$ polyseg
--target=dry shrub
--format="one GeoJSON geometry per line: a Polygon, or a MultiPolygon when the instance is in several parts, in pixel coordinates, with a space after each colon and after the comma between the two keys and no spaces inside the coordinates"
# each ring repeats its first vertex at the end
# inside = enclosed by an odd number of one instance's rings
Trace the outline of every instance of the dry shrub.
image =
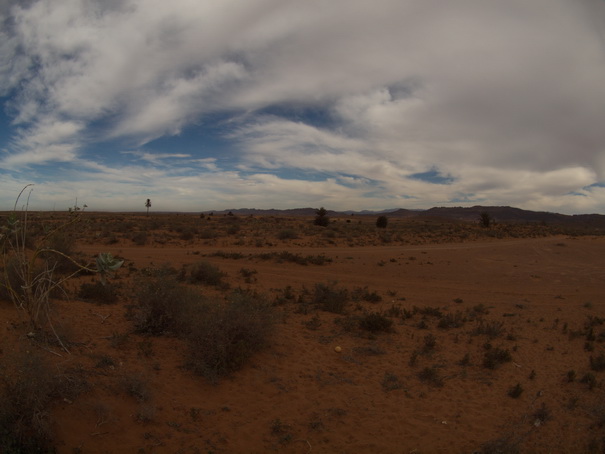
{"type": "Polygon", "coordinates": [[[36,351],[23,349],[5,357],[0,365],[0,442],[0,452],[9,453],[45,453],[54,451],[51,444],[52,435],[48,418],[48,408],[53,398],[60,389],[60,380],[56,377],[50,364],[36,351]]]}
{"type": "Polygon", "coordinates": [[[504,331],[504,326],[503,322],[497,321],[487,321],[480,319],[482,320],[478,320],[476,326],[470,334],[477,335],[485,335],[492,339],[500,337],[504,331]]]}
{"type": "Polygon", "coordinates": [[[504,363],[512,361],[512,357],[509,350],[505,349],[495,348],[490,348],[485,352],[483,364],[485,368],[491,369],[495,369],[504,363]]]}
{"type": "Polygon", "coordinates": [[[392,331],[392,326],[393,322],[392,320],[377,312],[373,312],[365,315],[360,319],[359,323],[359,327],[364,330],[368,331],[372,333],[383,332],[388,332],[392,331]]]}
{"type": "Polygon", "coordinates": [[[313,304],[321,310],[328,312],[339,314],[344,314],[349,296],[349,291],[345,288],[337,288],[336,283],[330,283],[326,284],[318,283],[315,286],[313,296],[313,304]]]}
{"type": "Polygon", "coordinates": [[[186,364],[188,368],[213,382],[241,368],[255,352],[259,351],[267,345],[269,337],[273,330],[275,318],[272,306],[255,295],[243,292],[234,292],[225,304],[220,303],[200,305],[189,320],[186,335],[189,345],[188,354],[186,364]]]}
{"type": "Polygon", "coordinates": [[[522,437],[512,433],[508,433],[496,439],[490,440],[484,443],[478,453],[481,454],[517,454],[521,453],[520,446],[523,440],[522,437]]]}
{"type": "Polygon", "coordinates": [[[206,261],[200,261],[192,265],[191,264],[189,280],[191,283],[218,286],[222,284],[222,280],[225,275],[219,268],[206,261]]]}
{"type": "Polygon", "coordinates": [[[198,304],[201,298],[195,291],[185,286],[178,281],[176,271],[168,267],[164,267],[159,269],[147,270],[145,275],[140,279],[135,291],[135,297],[138,302],[138,310],[134,316],[134,320],[137,332],[155,335],[161,335],[167,333],[176,333],[182,331],[189,312],[198,304]]]}
{"type": "Polygon", "coordinates": [[[116,285],[109,283],[104,285],[99,281],[92,283],[82,283],[78,292],[78,298],[82,299],[82,300],[94,302],[100,304],[113,304],[117,302],[119,293],[116,285]]]}

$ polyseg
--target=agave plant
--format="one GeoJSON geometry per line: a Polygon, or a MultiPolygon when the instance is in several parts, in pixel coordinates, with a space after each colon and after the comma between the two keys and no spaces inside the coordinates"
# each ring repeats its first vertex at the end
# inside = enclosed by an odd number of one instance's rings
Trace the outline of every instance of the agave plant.
{"type": "Polygon", "coordinates": [[[95,271],[99,273],[101,282],[104,286],[106,283],[106,276],[113,276],[113,273],[121,267],[124,261],[116,258],[110,253],[99,253],[96,259],[97,270],[95,271]]]}

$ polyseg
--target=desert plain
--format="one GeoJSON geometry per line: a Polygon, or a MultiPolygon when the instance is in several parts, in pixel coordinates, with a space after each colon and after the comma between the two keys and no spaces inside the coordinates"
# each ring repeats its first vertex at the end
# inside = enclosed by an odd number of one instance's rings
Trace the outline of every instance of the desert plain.
{"type": "MultiPolygon", "coordinates": [[[[96,273],[78,272],[53,293],[48,306],[52,327],[42,318],[38,327],[3,294],[0,304],[0,370],[5,421],[23,437],[37,438],[47,452],[76,453],[600,453],[605,451],[605,234],[539,224],[498,224],[485,228],[476,223],[432,219],[389,219],[386,228],[377,228],[375,216],[333,216],[327,226],[315,226],[312,217],[105,213],[85,213],[61,232],[54,245],[92,269],[97,254],[108,251],[124,263],[102,286],[96,273]],[[212,366],[191,367],[191,356],[203,363],[207,339],[200,332],[184,335],[186,320],[149,329],[150,311],[145,299],[169,280],[212,307],[225,305],[236,293],[262,308],[262,318],[253,320],[262,337],[241,340],[236,332],[223,343],[256,342],[237,364],[212,374],[212,366]],[[40,403],[29,403],[18,421],[8,413],[19,393],[40,392],[40,403]],[[193,279],[195,269],[214,275],[212,279],[193,279]]],[[[47,226],[70,222],[66,213],[29,213],[33,245],[47,226]]],[[[171,292],[159,307],[173,314],[171,292]]],[[[230,327],[229,321],[217,320],[218,325],[230,327]]]]}

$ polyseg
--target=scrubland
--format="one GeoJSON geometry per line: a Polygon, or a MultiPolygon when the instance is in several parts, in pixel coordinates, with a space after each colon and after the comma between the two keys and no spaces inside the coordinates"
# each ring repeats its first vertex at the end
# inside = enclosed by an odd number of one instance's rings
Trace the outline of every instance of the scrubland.
{"type": "Polygon", "coordinates": [[[307,217],[102,213],[30,213],[16,225],[7,212],[0,219],[4,227],[2,287],[0,291],[0,448],[5,452],[108,453],[116,452],[165,453],[439,453],[602,453],[605,448],[605,237],[588,231],[541,224],[498,224],[485,228],[476,223],[423,219],[389,219],[385,228],[378,228],[373,216],[342,216],[320,226],[307,217]],[[96,257],[109,251],[121,266],[100,275],[96,257]],[[24,247],[20,257],[6,239],[18,231],[24,247]],[[29,282],[18,270],[24,256],[28,260],[29,282]],[[16,299],[12,292],[30,292],[28,299],[16,299]]]}

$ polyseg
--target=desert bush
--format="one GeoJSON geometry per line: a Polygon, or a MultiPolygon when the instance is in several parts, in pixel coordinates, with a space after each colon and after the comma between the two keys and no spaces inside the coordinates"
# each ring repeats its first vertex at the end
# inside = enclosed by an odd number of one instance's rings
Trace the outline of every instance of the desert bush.
{"type": "Polygon", "coordinates": [[[199,237],[202,239],[209,240],[217,238],[221,235],[216,231],[212,229],[205,229],[200,232],[199,237]]]}
{"type": "Polygon", "coordinates": [[[352,291],[351,296],[353,300],[357,301],[361,300],[374,303],[382,302],[382,296],[375,291],[371,291],[366,287],[359,287],[352,291]]]}
{"type": "Polygon", "coordinates": [[[440,318],[437,326],[442,329],[458,328],[464,325],[466,319],[460,311],[456,311],[454,314],[450,313],[446,314],[440,318]]]}
{"type": "Polygon", "coordinates": [[[206,261],[199,261],[199,262],[192,264],[189,270],[189,280],[191,283],[217,286],[222,284],[222,280],[226,273],[221,272],[219,268],[206,261]]]}
{"type": "Polygon", "coordinates": [[[489,314],[489,309],[482,303],[481,303],[472,307],[472,308],[469,312],[469,318],[473,319],[478,318],[482,317],[481,316],[489,314]]]}
{"type": "Polygon", "coordinates": [[[479,454],[517,454],[521,453],[520,446],[523,438],[512,433],[510,434],[506,434],[496,439],[490,440],[484,443],[479,451],[476,452],[479,454]]]}
{"type": "Polygon", "coordinates": [[[329,218],[327,215],[327,210],[323,207],[319,208],[321,209],[316,210],[316,216],[314,220],[314,225],[325,227],[329,225],[329,218]]]}
{"type": "Polygon", "coordinates": [[[546,422],[552,418],[552,413],[551,411],[545,403],[542,403],[540,407],[532,414],[534,420],[539,422],[539,424],[542,424],[546,422]]]}
{"type": "Polygon", "coordinates": [[[437,387],[442,387],[444,383],[442,378],[436,365],[431,367],[426,367],[418,373],[418,378],[422,381],[437,387]]]}
{"type": "Polygon", "coordinates": [[[360,319],[359,323],[359,327],[364,330],[374,333],[379,332],[390,332],[392,328],[393,321],[392,320],[377,312],[373,312],[365,315],[360,319]]]}
{"type": "Polygon", "coordinates": [[[581,383],[587,384],[589,389],[592,390],[597,385],[597,381],[595,375],[591,373],[586,373],[580,380],[581,383]]]}
{"type": "Polygon", "coordinates": [[[318,283],[315,286],[312,298],[313,304],[321,310],[328,312],[339,314],[344,313],[348,301],[349,293],[346,288],[337,288],[335,283],[330,283],[326,284],[318,283]]]}
{"type": "Polygon", "coordinates": [[[429,334],[424,337],[423,342],[423,347],[422,351],[426,354],[432,352],[436,347],[436,343],[437,341],[435,336],[431,334],[429,334]]]}
{"type": "Polygon", "coordinates": [[[7,453],[47,453],[54,452],[52,445],[52,434],[48,417],[48,408],[52,400],[56,395],[60,384],[51,365],[36,350],[21,350],[4,358],[0,366],[0,399],[2,403],[0,407],[0,452],[7,453]]]}
{"type": "Polygon", "coordinates": [[[383,215],[384,216],[379,216],[376,221],[376,227],[379,228],[386,228],[388,224],[388,219],[387,217],[383,215]]]}
{"type": "Polygon", "coordinates": [[[481,226],[485,228],[489,228],[493,223],[494,222],[492,216],[487,212],[481,212],[479,216],[479,222],[481,226]]]}
{"type": "Polygon", "coordinates": [[[281,240],[286,240],[297,239],[298,235],[295,230],[291,229],[283,229],[285,230],[280,230],[277,234],[277,238],[281,240]]]}
{"type": "Polygon", "coordinates": [[[201,296],[191,289],[178,282],[175,270],[165,267],[160,269],[148,270],[139,280],[134,296],[138,306],[134,316],[134,320],[137,332],[158,335],[166,333],[175,333],[182,330],[190,312],[196,305],[200,304],[201,296]]]}
{"type": "Polygon", "coordinates": [[[398,377],[398,376],[394,374],[386,371],[381,382],[382,387],[384,391],[390,391],[400,389],[404,386],[398,377]]]}
{"type": "Polygon", "coordinates": [[[91,283],[82,283],[78,292],[78,298],[86,301],[90,301],[101,304],[112,304],[117,302],[119,293],[116,285],[109,283],[105,285],[98,281],[91,283]]]}
{"type": "Polygon", "coordinates": [[[229,235],[235,235],[240,232],[241,228],[241,227],[239,224],[233,223],[227,227],[226,232],[229,235]]]}
{"type": "Polygon", "coordinates": [[[140,372],[132,372],[134,373],[127,374],[122,377],[120,382],[122,387],[127,394],[135,398],[139,402],[147,402],[151,397],[151,392],[149,386],[149,379],[140,372]]]}
{"type": "Polygon", "coordinates": [[[516,385],[510,388],[509,389],[507,393],[509,397],[513,398],[517,398],[520,397],[523,392],[523,388],[520,383],[517,383],[516,385]]]}
{"type": "Polygon", "coordinates": [[[601,353],[599,356],[595,357],[591,356],[590,359],[590,366],[591,370],[596,371],[601,371],[605,370],[605,354],[601,353]]]}
{"type": "Polygon", "coordinates": [[[251,283],[256,281],[256,279],[254,276],[258,273],[256,269],[241,268],[239,272],[242,277],[244,278],[246,283],[251,283]]]}
{"type": "Polygon", "coordinates": [[[439,318],[443,317],[443,314],[439,308],[427,306],[422,308],[414,306],[413,311],[422,315],[427,316],[431,316],[439,318]]]}
{"type": "Polygon", "coordinates": [[[142,246],[146,244],[148,240],[148,235],[146,231],[138,231],[131,236],[131,240],[138,246],[142,246]]]}
{"type": "Polygon", "coordinates": [[[75,242],[74,235],[70,232],[60,230],[46,237],[43,247],[49,251],[40,254],[40,257],[47,261],[50,267],[59,273],[73,273],[78,272],[81,268],[73,258],[75,255],[75,242]]]}
{"type": "Polygon", "coordinates": [[[489,348],[484,355],[484,359],[483,364],[485,368],[491,369],[495,369],[504,363],[512,361],[512,357],[509,351],[498,348],[489,348]]]}
{"type": "Polygon", "coordinates": [[[303,256],[299,254],[295,254],[288,251],[283,251],[281,252],[270,252],[258,254],[253,256],[263,260],[276,260],[279,262],[286,262],[295,263],[301,265],[307,265],[311,264],[318,265],[323,265],[332,261],[333,260],[322,254],[314,256],[311,255],[303,256]]]}
{"type": "Polygon", "coordinates": [[[494,339],[502,335],[504,331],[503,325],[504,326],[503,322],[497,321],[486,321],[481,319],[476,321],[477,323],[471,334],[476,335],[487,335],[490,339],[494,339]]]}
{"type": "Polygon", "coordinates": [[[256,295],[240,291],[232,293],[225,304],[217,303],[200,305],[188,320],[185,336],[189,345],[186,366],[194,372],[201,375],[214,382],[221,378],[241,368],[253,354],[265,347],[273,330],[275,318],[272,306],[256,295]]]}

